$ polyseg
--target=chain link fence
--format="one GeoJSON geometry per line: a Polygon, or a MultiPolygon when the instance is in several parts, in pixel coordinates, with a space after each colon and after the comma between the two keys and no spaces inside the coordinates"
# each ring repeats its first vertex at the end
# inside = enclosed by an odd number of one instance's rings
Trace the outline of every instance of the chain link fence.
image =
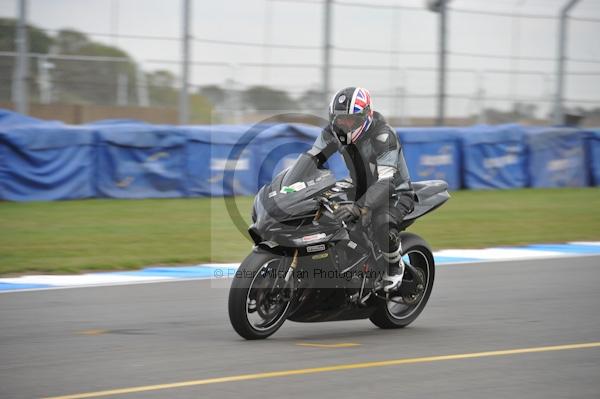
{"type": "MultiPolygon", "coordinates": [[[[232,17],[227,13],[203,15],[203,1],[197,0],[193,3],[190,107],[192,123],[235,123],[261,120],[273,114],[290,111],[324,115],[324,98],[333,93],[323,93],[322,1],[280,0],[254,0],[250,6],[261,8],[248,23],[254,27],[247,36],[225,22],[222,31],[200,34],[207,17],[225,21],[232,17]],[[309,31],[305,38],[289,31],[304,23],[309,31]]],[[[450,125],[515,122],[550,124],[556,81],[556,42],[559,10],[564,0],[550,0],[544,3],[518,0],[499,2],[501,8],[490,9],[489,2],[454,0],[449,11],[449,57],[446,123],[450,125]]],[[[176,123],[181,63],[178,53],[181,37],[154,35],[150,25],[138,34],[49,29],[39,18],[29,22],[29,67],[27,83],[31,103],[57,107],[76,104],[87,107],[103,107],[104,112],[87,112],[91,116],[140,116],[148,119],[140,109],[150,109],[151,120],[163,119],[168,123],[176,123]],[[134,57],[137,47],[143,47],[146,58],[134,57]]],[[[436,14],[428,11],[423,2],[408,1],[364,2],[333,1],[330,77],[332,89],[354,84],[370,88],[378,108],[396,125],[431,125],[435,123],[437,69],[436,14]]],[[[567,60],[565,106],[567,110],[586,114],[585,125],[600,125],[600,51],[594,51],[593,42],[600,32],[600,8],[584,7],[582,13],[570,18],[569,54],[567,60]]],[[[16,56],[14,19],[3,17],[0,21],[0,103],[9,107],[14,99],[16,56]]],[[[144,20],[145,9],[140,9],[137,19],[144,20]]],[[[42,7],[38,2],[31,2],[30,8],[42,7]]],[[[120,5],[118,0],[105,6],[120,5]]],[[[168,18],[179,18],[174,11],[168,18]]]]}

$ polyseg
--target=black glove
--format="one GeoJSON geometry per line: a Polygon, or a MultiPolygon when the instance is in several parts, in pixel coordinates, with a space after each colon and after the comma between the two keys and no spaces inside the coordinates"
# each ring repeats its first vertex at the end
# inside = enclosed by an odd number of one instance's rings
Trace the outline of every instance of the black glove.
{"type": "Polygon", "coordinates": [[[364,228],[370,223],[371,219],[371,213],[370,209],[366,207],[362,208],[355,204],[344,204],[335,209],[334,216],[339,220],[343,221],[347,223],[351,222],[359,218],[364,228]]]}
{"type": "Polygon", "coordinates": [[[371,222],[372,214],[371,209],[368,207],[362,207],[360,208],[361,214],[361,223],[364,228],[368,227],[371,222]]]}

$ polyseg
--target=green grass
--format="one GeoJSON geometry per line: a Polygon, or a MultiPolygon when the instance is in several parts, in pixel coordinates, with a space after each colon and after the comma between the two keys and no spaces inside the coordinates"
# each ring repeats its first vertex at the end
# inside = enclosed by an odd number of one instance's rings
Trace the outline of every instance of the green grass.
{"type": "MultiPolygon", "coordinates": [[[[0,203],[0,275],[37,272],[66,273],[93,270],[131,269],[154,264],[184,264],[188,263],[240,261],[250,250],[251,244],[235,227],[226,210],[223,198],[211,199],[135,200],[93,200],[38,203],[0,203]]],[[[430,242],[434,249],[490,246],[514,244],[562,242],[573,240],[600,240],[600,189],[582,189],[514,190],[508,191],[462,191],[453,193],[451,200],[440,209],[416,222],[409,230],[420,234],[430,242]]],[[[240,197],[234,200],[247,221],[252,198],[240,197]]]]}

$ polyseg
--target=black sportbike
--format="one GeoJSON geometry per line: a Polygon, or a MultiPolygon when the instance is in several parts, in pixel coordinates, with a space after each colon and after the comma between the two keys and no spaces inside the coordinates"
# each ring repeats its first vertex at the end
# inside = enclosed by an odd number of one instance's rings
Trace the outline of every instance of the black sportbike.
{"type": "Polygon", "coordinates": [[[334,209],[352,198],[354,187],[349,180],[337,181],[330,171],[297,161],[295,165],[276,176],[271,184],[263,187],[255,198],[252,214],[253,223],[248,229],[255,246],[234,275],[229,296],[229,315],[232,326],[239,335],[247,339],[264,339],[278,330],[285,320],[300,322],[317,322],[368,318],[377,326],[385,329],[405,327],[417,318],[424,308],[432,291],[435,272],[433,255],[427,242],[422,237],[403,231],[418,218],[440,206],[449,199],[446,181],[432,181],[412,182],[415,193],[415,208],[402,223],[400,237],[405,269],[403,282],[395,293],[383,293],[382,278],[387,266],[377,245],[370,239],[371,231],[358,223],[344,224],[333,217],[334,209]]]}

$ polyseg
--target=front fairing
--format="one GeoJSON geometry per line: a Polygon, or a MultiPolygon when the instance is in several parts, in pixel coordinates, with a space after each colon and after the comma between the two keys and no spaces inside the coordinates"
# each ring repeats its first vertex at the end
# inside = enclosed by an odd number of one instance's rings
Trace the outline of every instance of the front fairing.
{"type": "Polygon", "coordinates": [[[293,183],[300,183],[304,187],[292,192],[286,192],[286,176],[291,170],[286,170],[276,177],[271,184],[265,186],[260,190],[255,199],[253,213],[253,224],[249,230],[253,240],[257,243],[266,241],[273,242],[286,247],[298,247],[316,244],[328,241],[337,236],[342,227],[336,220],[323,216],[318,222],[312,221],[320,207],[316,197],[329,190],[336,185],[335,177],[331,172],[326,170],[316,169],[306,177],[298,177],[299,181],[293,183]]]}

